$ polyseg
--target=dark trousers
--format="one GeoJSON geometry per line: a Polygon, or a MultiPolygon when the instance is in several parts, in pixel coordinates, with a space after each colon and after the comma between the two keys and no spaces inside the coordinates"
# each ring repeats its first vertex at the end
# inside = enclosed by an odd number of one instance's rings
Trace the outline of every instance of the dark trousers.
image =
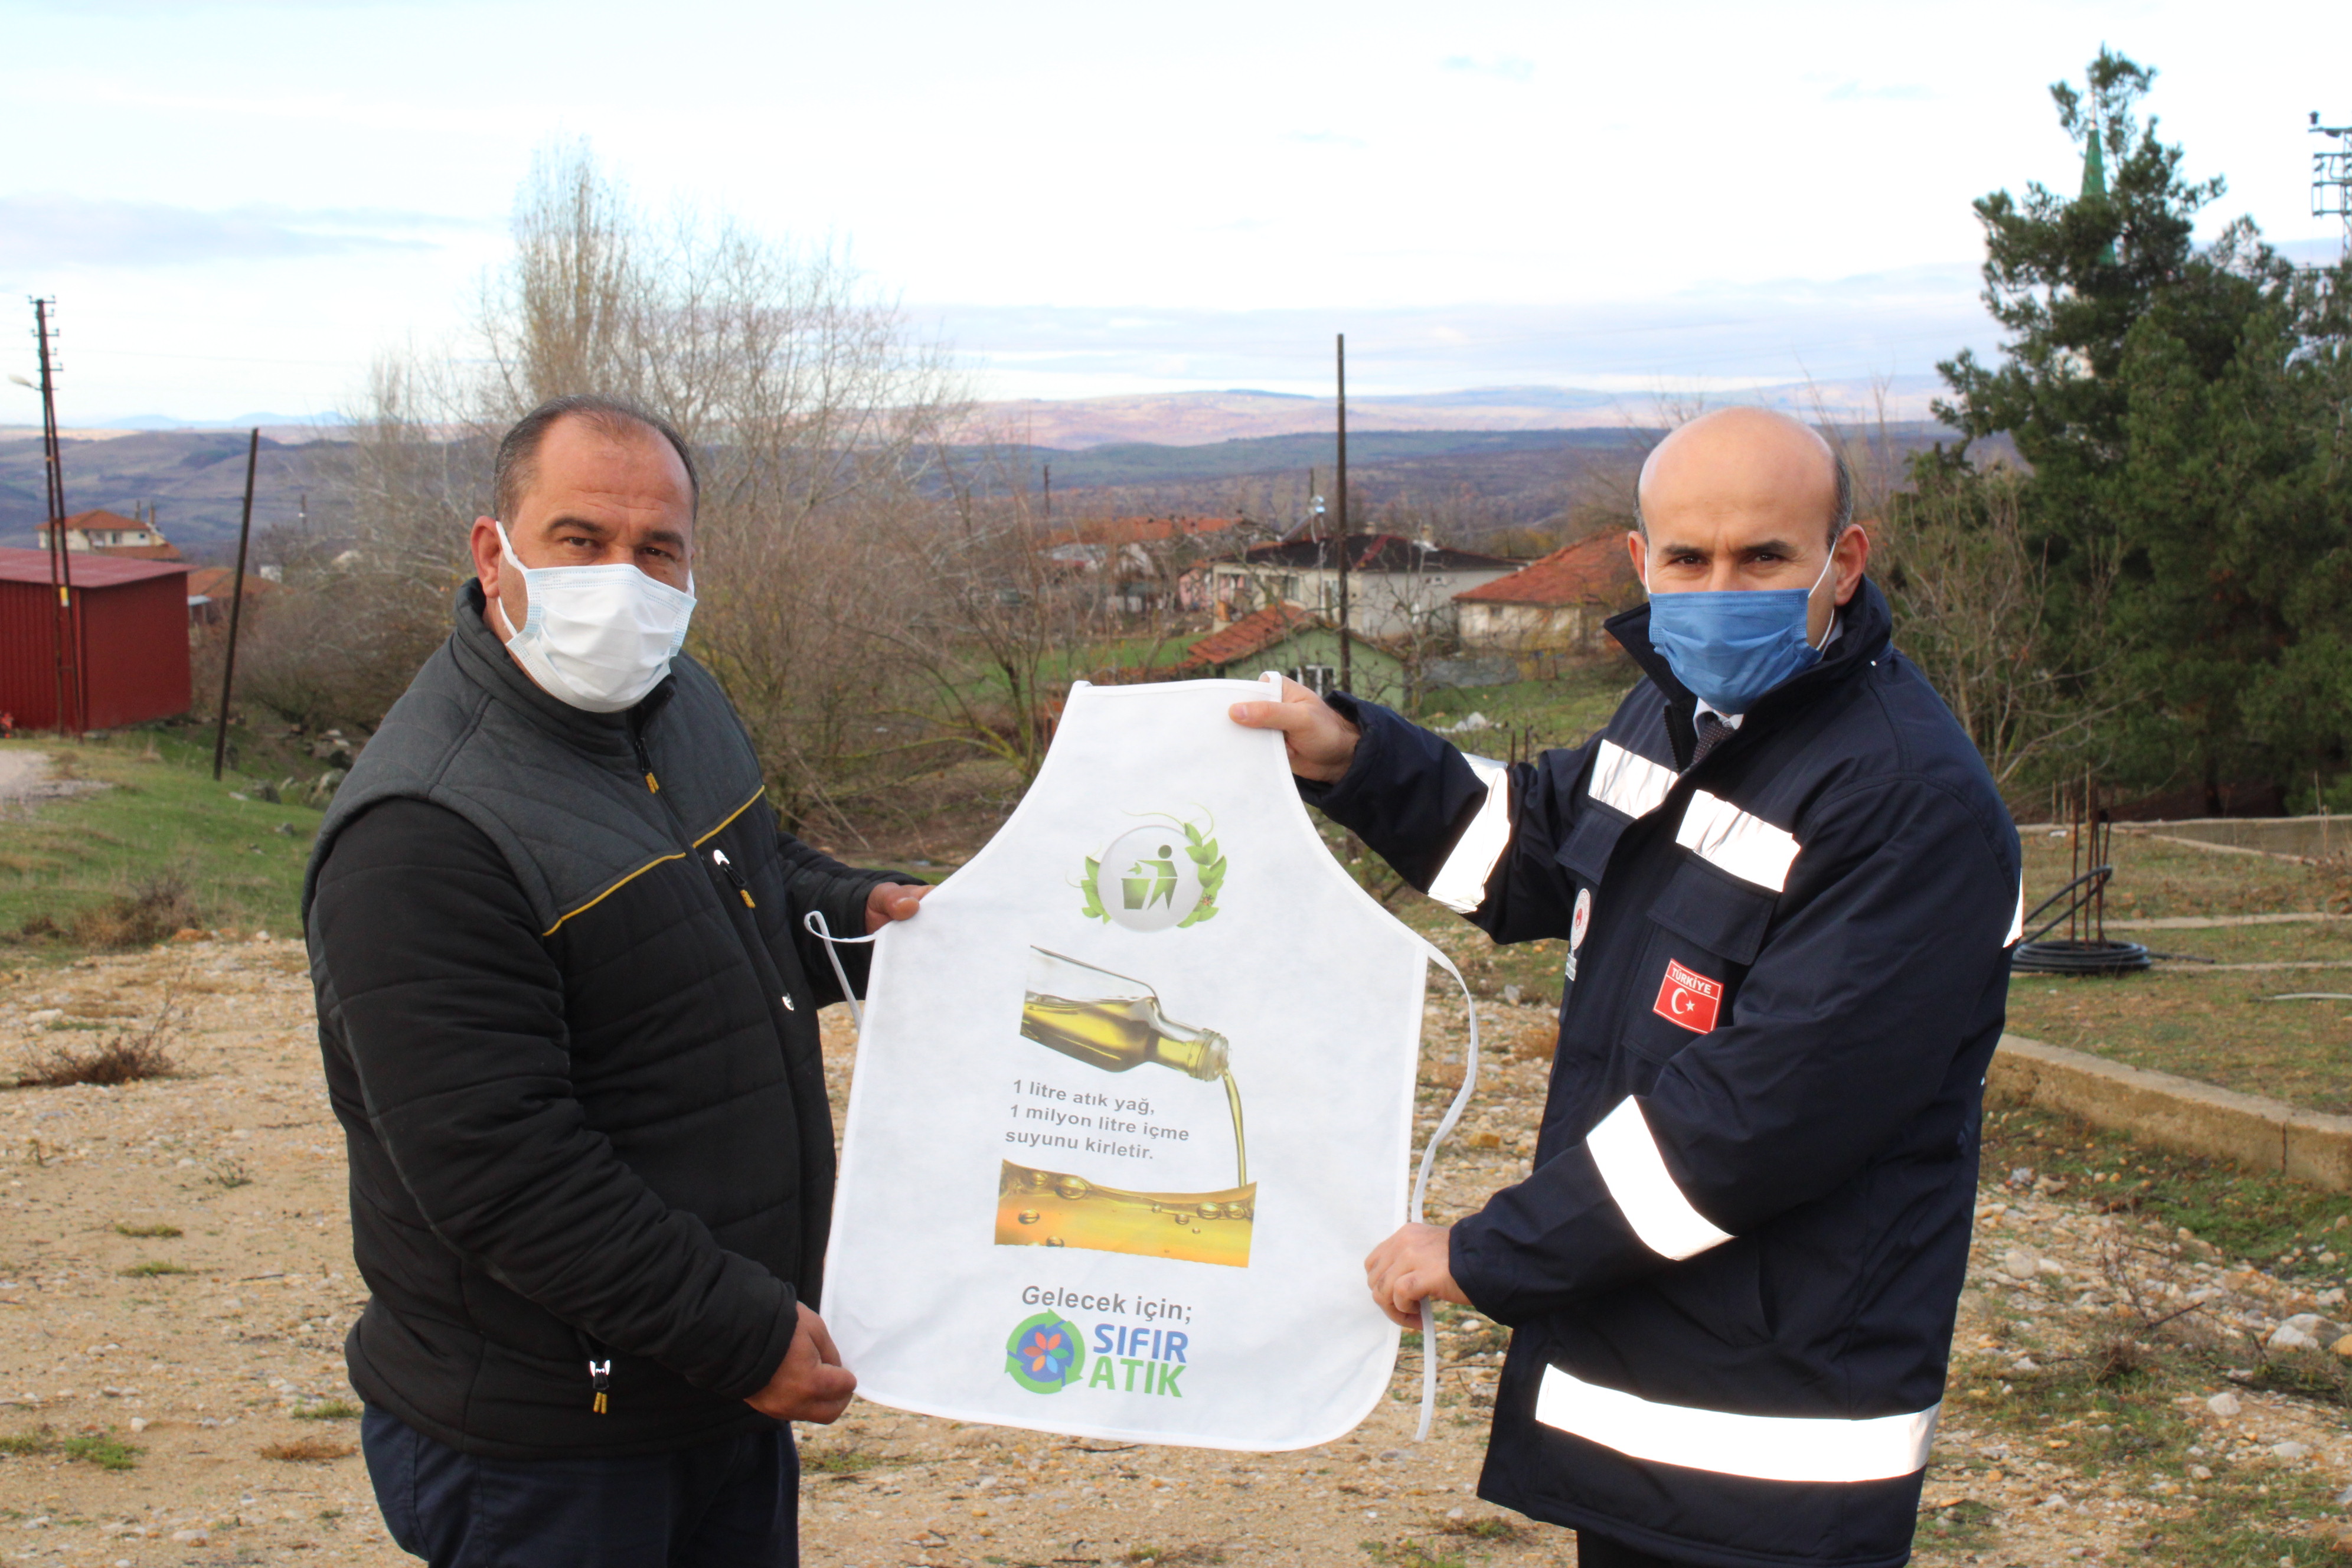
{"type": "Polygon", "coordinates": [[[1617,1541],[1595,1535],[1590,1531],[1579,1531],[1577,1534],[1578,1551],[1578,1568],[1686,1568],[1679,1561],[1656,1555],[1617,1541]]]}
{"type": "Polygon", "coordinates": [[[361,1425],[363,1452],[380,1508],[394,1542],[436,1568],[797,1568],[798,1462],[788,1428],[740,1436],[671,1453],[621,1458],[498,1460],[471,1456],[421,1435],[372,1405],[361,1425]]]}

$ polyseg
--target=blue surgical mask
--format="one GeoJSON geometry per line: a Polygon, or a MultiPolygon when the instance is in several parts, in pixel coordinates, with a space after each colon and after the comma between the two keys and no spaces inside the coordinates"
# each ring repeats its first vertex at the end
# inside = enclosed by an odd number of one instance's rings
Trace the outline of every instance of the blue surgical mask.
{"type": "Polygon", "coordinates": [[[1808,607],[1812,594],[1828,576],[1833,553],[1811,589],[1687,591],[1650,596],[1649,638],[1682,684],[1715,710],[1727,715],[1744,715],[1763,695],[1819,662],[1822,656],[1808,636],[1808,607]]]}

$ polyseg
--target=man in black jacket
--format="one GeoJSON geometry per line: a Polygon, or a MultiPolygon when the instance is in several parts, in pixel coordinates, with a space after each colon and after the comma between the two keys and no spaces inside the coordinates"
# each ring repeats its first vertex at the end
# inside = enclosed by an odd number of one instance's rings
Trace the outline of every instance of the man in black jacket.
{"type": "Polygon", "coordinates": [[[1981,1080],[1999,1037],[2021,898],[2017,834],[1973,746],[1915,668],[1894,648],[1842,465],[1814,433],[1780,416],[1734,409],[1684,426],[1644,466],[1633,553],[1651,602],[1609,625],[1647,675],[1592,742],[1511,768],[1479,761],[1372,705],[1288,689],[1282,702],[1237,705],[1238,721],[1283,731],[1303,793],[1429,891],[1501,940],[1566,939],[1560,1037],[1532,1173],[1449,1228],[1408,1225],[1367,1259],[1375,1300],[1406,1325],[1426,1297],[1471,1304],[1516,1330],[1497,1396],[1482,1496],[1576,1530],[1584,1568],[1702,1563],[1718,1568],[1890,1568],[1905,1561],[1943,1383],[1972,1216],[1981,1080]]]}
{"type": "Polygon", "coordinates": [[[787,1421],[835,1419],[855,1389],[817,1314],[835,1157],[815,1014],[840,995],[804,916],[849,935],[914,914],[919,891],[838,864],[781,832],[744,729],[708,673],[677,652],[691,609],[694,471],[684,442],[651,415],[609,400],[573,397],[542,406],[509,431],[498,452],[495,518],[478,519],[452,633],[383,721],[321,825],[304,896],[328,1086],[349,1147],[355,1257],[373,1297],[346,1342],[370,1471],[394,1539],[439,1568],[795,1563],[797,1468],[787,1421]]]}

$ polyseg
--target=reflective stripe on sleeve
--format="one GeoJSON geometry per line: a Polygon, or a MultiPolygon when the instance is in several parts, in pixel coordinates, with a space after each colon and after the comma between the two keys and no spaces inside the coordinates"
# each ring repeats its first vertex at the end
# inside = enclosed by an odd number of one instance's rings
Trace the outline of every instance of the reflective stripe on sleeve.
{"type": "Polygon", "coordinates": [[[1731,1235],[1715,1226],[1694,1208],[1669,1173],[1638,1102],[1629,1096],[1590,1132],[1585,1143],[1611,1194],[1632,1228],[1645,1246],[1664,1258],[1679,1261],[1732,1239],[1731,1235]]]}
{"type": "Polygon", "coordinates": [[[1632,817],[1639,817],[1659,807],[1672,789],[1678,775],[1671,769],[1605,739],[1599,745],[1588,790],[1591,796],[1632,817]]]}
{"type": "Polygon", "coordinates": [[[1486,797],[1439,869],[1429,889],[1429,896],[1456,912],[1468,915],[1485,901],[1486,881],[1511,839],[1508,766],[1494,760],[1465,755],[1465,759],[1486,784],[1486,797]]]}
{"type": "Polygon", "coordinates": [[[2025,911],[2023,876],[2021,872],[2015,916],[2013,916],[2012,924],[2004,941],[2003,946],[2012,946],[2020,941],[2023,934],[2023,921],[2025,911]]]}
{"type": "Polygon", "coordinates": [[[1784,889],[1788,869],[1801,847],[1790,834],[1704,790],[1693,792],[1676,835],[1677,842],[1733,876],[1777,893],[1784,889]]]}
{"type": "Polygon", "coordinates": [[[1913,1475],[1927,1465],[1941,1405],[1916,1413],[1863,1419],[1749,1415],[1654,1402],[1586,1383],[1553,1366],[1545,1367],[1534,1411],[1538,1421],[1639,1459],[1759,1479],[1805,1483],[1863,1482],[1913,1475]]]}

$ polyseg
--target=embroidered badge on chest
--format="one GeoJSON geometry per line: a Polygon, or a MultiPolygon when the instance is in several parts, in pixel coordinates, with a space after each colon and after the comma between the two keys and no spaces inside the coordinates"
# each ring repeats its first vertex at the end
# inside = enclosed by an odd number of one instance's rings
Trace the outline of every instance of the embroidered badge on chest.
{"type": "Polygon", "coordinates": [[[1705,1034],[1716,1027],[1722,994],[1722,983],[1696,973],[1670,959],[1654,1010],[1659,1016],[1695,1033],[1705,1034]]]}

